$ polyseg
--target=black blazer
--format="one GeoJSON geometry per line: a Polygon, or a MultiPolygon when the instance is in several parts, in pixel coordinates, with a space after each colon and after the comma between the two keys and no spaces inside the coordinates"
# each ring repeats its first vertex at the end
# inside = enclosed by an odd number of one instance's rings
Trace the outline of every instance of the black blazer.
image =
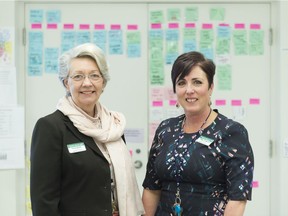
{"type": "Polygon", "coordinates": [[[58,110],[53,113],[38,120],[33,131],[31,147],[31,159],[30,191],[33,216],[112,216],[111,193],[111,181],[109,164],[95,143],[92,138],[80,133],[67,116],[65,116],[58,110]],[[84,143],[86,150],[81,152],[73,153],[69,153],[67,145],[75,143],[84,143]]]}

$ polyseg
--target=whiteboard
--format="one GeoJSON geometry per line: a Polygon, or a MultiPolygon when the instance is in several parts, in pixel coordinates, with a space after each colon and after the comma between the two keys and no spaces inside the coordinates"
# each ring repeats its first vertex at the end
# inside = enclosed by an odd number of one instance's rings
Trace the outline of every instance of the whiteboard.
{"type": "MultiPolygon", "coordinates": [[[[74,24],[74,32],[81,32],[79,25],[85,24],[90,24],[91,41],[94,30],[94,25],[99,24],[104,25],[107,32],[107,37],[111,25],[121,25],[123,44],[123,54],[109,54],[109,50],[108,43],[105,51],[106,53],[111,79],[107,84],[100,100],[102,104],[111,110],[122,112],[126,117],[127,122],[125,136],[128,148],[132,153],[132,157],[136,164],[136,175],[140,190],[145,173],[145,165],[147,162],[147,148],[148,142],[147,135],[148,131],[147,120],[148,120],[147,65],[146,59],[147,53],[147,6],[142,4],[133,5],[131,4],[79,4],[25,4],[25,23],[27,39],[26,43],[25,52],[26,63],[25,68],[26,73],[25,78],[26,135],[27,142],[28,146],[27,151],[27,158],[29,158],[30,145],[33,128],[37,120],[41,117],[53,112],[59,99],[65,95],[65,90],[58,78],[56,73],[48,73],[43,70],[41,75],[31,75],[28,70],[29,64],[29,37],[29,32],[39,32],[43,33],[43,54],[46,47],[61,48],[61,34],[64,24],[74,24]],[[138,32],[141,32],[140,45],[141,52],[139,57],[127,58],[126,41],[127,25],[133,25],[137,25],[138,32]],[[47,29],[46,12],[55,10],[60,11],[61,20],[58,24],[57,29],[47,29]],[[43,11],[43,19],[42,28],[38,29],[32,26],[31,19],[31,10],[43,11]]],[[[29,184],[29,166],[27,169],[27,184],[29,184]]]]}
{"type": "MultiPolygon", "coordinates": [[[[242,123],[248,130],[250,142],[254,150],[255,168],[252,197],[252,201],[247,203],[245,215],[270,215],[270,163],[269,152],[270,130],[270,83],[269,79],[270,75],[270,46],[269,42],[270,22],[270,4],[266,3],[260,4],[240,4],[236,3],[226,4],[205,3],[201,4],[166,4],[149,4],[149,15],[162,12],[163,16],[161,29],[166,33],[170,23],[179,23],[179,39],[177,43],[179,54],[184,53],[183,45],[184,41],[183,32],[183,28],[186,23],[195,23],[196,32],[197,52],[200,48],[201,32],[203,24],[212,24],[213,33],[214,35],[213,48],[214,54],[212,58],[216,65],[216,73],[214,79],[215,86],[212,97],[212,108],[220,110],[219,112],[242,123]],[[253,54],[241,55],[235,54],[235,48],[231,41],[229,54],[221,55],[217,55],[215,49],[216,49],[217,27],[221,24],[228,24],[233,31],[235,24],[244,24],[247,31],[247,41],[249,44],[249,35],[255,24],[260,25],[260,30],[264,34],[262,46],[264,50],[262,54],[253,54]],[[231,89],[227,90],[220,90],[224,88],[218,76],[220,65],[226,65],[222,62],[229,64],[231,68],[231,76],[230,81],[231,89]],[[195,21],[188,20],[185,11],[189,8],[196,8],[198,15],[195,21]],[[211,16],[211,10],[220,13],[218,17],[211,16]],[[225,105],[221,104],[224,100],[225,105]]],[[[160,113],[161,109],[165,111],[162,117],[165,118],[177,114],[176,108],[170,104],[166,97],[163,101],[164,106],[160,107],[153,107],[153,99],[158,98],[150,95],[149,100],[150,107],[160,113]]],[[[172,90],[172,85],[170,76],[172,64],[164,63],[164,85],[153,85],[149,82],[149,89],[164,88],[164,93],[168,89],[172,90]]],[[[167,42],[163,38],[163,57],[168,51],[167,42]]],[[[149,124],[154,123],[156,118],[150,117],[149,124]]],[[[148,23],[151,31],[151,17],[148,23]]],[[[169,101],[174,98],[168,98],[169,101]]]]}
{"type": "MultiPolygon", "coordinates": [[[[112,24],[117,24],[121,25],[123,40],[123,53],[119,55],[109,54],[108,46],[106,51],[110,69],[111,78],[100,100],[105,105],[112,110],[123,112],[127,119],[127,128],[131,134],[136,133],[138,137],[127,142],[127,146],[133,153],[133,159],[140,168],[136,169],[137,178],[140,188],[144,177],[148,151],[157,122],[154,111],[159,112],[156,116],[160,113],[162,119],[181,112],[168,103],[166,90],[171,89],[170,73],[171,64],[164,64],[164,85],[152,85],[150,70],[151,63],[149,59],[151,52],[149,48],[149,33],[151,25],[151,11],[163,11],[163,16],[162,30],[166,29],[169,22],[167,15],[170,9],[180,11],[180,18],[177,22],[182,27],[186,23],[185,16],[186,7],[196,7],[198,11],[198,20],[193,22],[198,30],[203,23],[211,23],[214,27],[223,22],[232,26],[236,23],[244,23],[248,34],[250,24],[260,24],[264,35],[263,49],[264,53],[260,55],[250,55],[236,56],[231,46],[231,53],[226,57],[231,65],[231,89],[226,91],[220,90],[216,70],[214,94],[212,98],[213,106],[226,116],[234,118],[246,126],[255,155],[255,171],[254,180],[255,185],[252,196],[252,201],[248,202],[245,215],[269,215],[270,207],[270,184],[269,180],[270,176],[269,142],[270,136],[270,107],[269,103],[270,95],[270,47],[269,42],[270,16],[270,3],[248,4],[232,3],[214,4],[208,3],[194,4],[183,4],[174,2],[176,4],[131,3],[103,4],[91,3],[51,4],[45,3],[41,4],[25,3],[25,24],[26,32],[25,63],[25,78],[26,140],[29,145],[33,128],[37,119],[54,111],[59,98],[65,94],[65,90],[61,85],[56,74],[43,72],[40,76],[32,76],[28,74],[29,54],[29,32],[43,32],[43,48],[52,47],[61,48],[61,34],[64,23],[74,23],[74,31],[80,31],[79,24],[90,24],[90,32],[93,33],[93,25],[97,23],[104,24],[107,32],[112,24]],[[141,56],[136,58],[128,58],[126,49],[127,41],[126,34],[128,24],[137,24],[141,37],[141,56]],[[55,10],[60,11],[61,19],[56,29],[47,29],[45,18],[45,12],[55,10]],[[43,10],[44,17],[41,29],[32,29],[30,14],[31,10],[43,10]],[[155,88],[163,91],[163,106],[155,107],[153,103],[153,96],[155,88]],[[220,21],[211,20],[211,9],[224,8],[224,19],[220,21]],[[241,106],[231,105],[232,101],[241,102],[241,106]],[[219,102],[225,100],[226,104],[221,106],[219,102]]],[[[179,55],[183,52],[183,37],[180,29],[180,36],[177,42],[179,47],[179,55]]],[[[164,39],[163,40],[163,56],[167,52],[164,39]]],[[[220,60],[215,56],[214,60],[217,66],[220,60]]],[[[200,34],[197,30],[197,40],[200,40],[200,34]]],[[[26,155],[29,157],[29,147],[26,155]]]]}

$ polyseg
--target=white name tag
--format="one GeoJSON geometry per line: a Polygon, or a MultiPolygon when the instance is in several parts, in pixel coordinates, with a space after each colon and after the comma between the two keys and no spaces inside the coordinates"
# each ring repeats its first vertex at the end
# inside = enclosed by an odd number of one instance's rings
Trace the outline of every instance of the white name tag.
{"type": "Polygon", "coordinates": [[[86,151],[86,148],[84,143],[72,143],[74,144],[69,144],[67,145],[69,153],[76,153],[86,151]]]}
{"type": "Polygon", "coordinates": [[[204,136],[200,136],[196,141],[197,142],[207,146],[209,146],[214,140],[204,136]]]}

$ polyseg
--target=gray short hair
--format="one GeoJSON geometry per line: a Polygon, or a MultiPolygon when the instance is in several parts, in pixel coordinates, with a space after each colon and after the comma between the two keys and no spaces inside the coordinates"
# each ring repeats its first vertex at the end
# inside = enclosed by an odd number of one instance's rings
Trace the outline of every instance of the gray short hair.
{"type": "Polygon", "coordinates": [[[85,57],[89,57],[93,59],[96,63],[99,68],[104,80],[105,86],[106,84],[110,78],[108,71],[108,67],[106,59],[104,54],[101,48],[92,43],[85,43],[80,45],[79,45],[69,50],[62,54],[59,58],[59,67],[58,76],[60,80],[65,87],[64,82],[64,81],[68,76],[70,68],[70,64],[73,59],[78,58],[85,57]]]}

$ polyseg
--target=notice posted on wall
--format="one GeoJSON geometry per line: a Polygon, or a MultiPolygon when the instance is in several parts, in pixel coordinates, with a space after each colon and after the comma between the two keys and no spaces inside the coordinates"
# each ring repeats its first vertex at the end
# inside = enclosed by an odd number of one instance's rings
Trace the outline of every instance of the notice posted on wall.
{"type": "Polygon", "coordinates": [[[10,106],[5,107],[0,105],[0,169],[19,169],[24,168],[24,161],[25,157],[24,146],[24,108],[17,106],[10,106]]]}
{"type": "Polygon", "coordinates": [[[14,28],[10,27],[0,27],[0,65],[9,66],[14,65],[14,46],[15,36],[15,32],[14,28]]]}
{"type": "Polygon", "coordinates": [[[11,66],[9,67],[4,67],[0,66],[0,90],[1,88],[0,95],[0,106],[11,105],[16,105],[17,103],[17,87],[16,72],[16,68],[11,66]]]}

